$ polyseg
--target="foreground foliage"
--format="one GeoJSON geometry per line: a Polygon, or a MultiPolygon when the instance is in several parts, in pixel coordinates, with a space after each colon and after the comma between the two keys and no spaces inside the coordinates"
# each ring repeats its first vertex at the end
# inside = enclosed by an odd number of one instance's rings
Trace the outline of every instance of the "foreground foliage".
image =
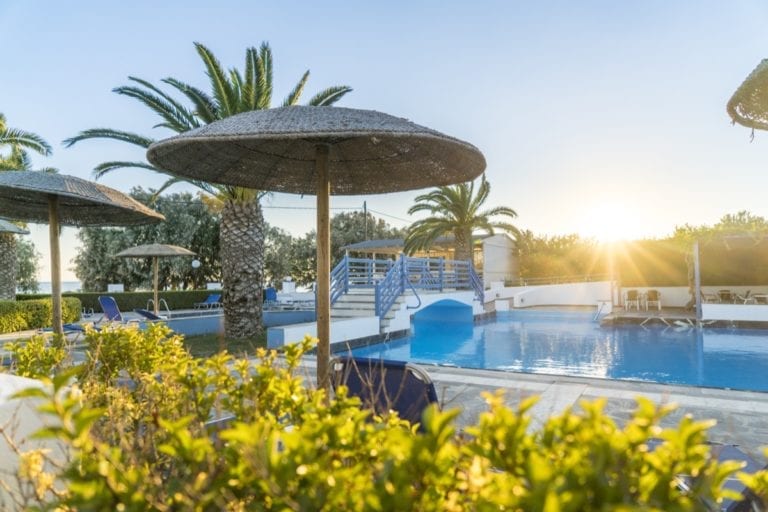
{"type": "MultiPolygon", "coordinates": [[[[44,389],[30,390],[25,394],[45,399],[44,411],[58,418],[58,424],[39,435],[63,441],[70,447],[71,459],[51,466],[41,461],[47,455],[38,450],[24,455],[21,472],[32,490],[18,500],[20,505],[48,510],[441,510],[540,510],[563,511],[616,510],[702,510],[705,502],[715,502],[723,496],[722,481],[739,468],[733,464],[719,464],[709,458],[705,435],[710,423],[684,418],[675,429],[662,429],[658,422],[673,409],[641,399],[631,419],[621,428],[603,413],[603,401],[583,402],[580,411],[567,410],[534,429],[528,414],[536,399],[527,399],[511,410],[500,393],[486,395],[489,410],[461,434],[454,425],[458,412],[429,409],[423,417],[423,432],[394,416],[374,417],[342,388],[332,400],[305,384],[307,376],[300,363],[303,353],[313,346],[313,339],[286,348],[285,356],[259,349],[257,362],[221,354],[205,360],[193,359],[182,347],[182,340],[158,324],[145,331],[122,327],[86,334],[90,357],[80,370],[59,372],[44,389]],[[692,475],[689,493],[679,489],[679,475],[692,475]],[[231,415],[231,421],[213,427],[208,420],[231,415]],[[648,449],[651,438],[664,440],[655,450],[648,449]]],[[[768,492],[765,473],[749,478],[758,492],[768,492]]]]}

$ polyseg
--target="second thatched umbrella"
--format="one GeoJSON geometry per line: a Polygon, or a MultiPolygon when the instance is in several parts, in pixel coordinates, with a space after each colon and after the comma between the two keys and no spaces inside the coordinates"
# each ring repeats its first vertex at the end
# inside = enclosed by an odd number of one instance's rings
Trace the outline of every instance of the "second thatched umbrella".
{"type": "Polygon", "coordinates": [[[227,118],[154,144],[148,150],[147,159],[155,165],[181,177],[270,191],[317,195],[317,291],[318,385],[326,389],[329,385],[330,326],[330,246],[329,195],[379,194],[468,181],[478,176],[485,168],[485,160],[481,152],[470,144],[400,118],[374,111],[334,107],[313,107],[295,106],[247,112],[227,118]]]}
{"type": "Polygon", "coordinates": [[[61,225],[76,226],[112,226],[144,224],[164,220],[163,216],[117,190],[76,177],[54,173],[29,171],[0,172],[0,215],[13,219],[30,222],[49,223],[49,234],[51,258],[51,276],[53,311],[53,328],[55,333],[62,334],[61,283],[59,233],[61,225]]]}
{"type": "Polygon", "coordinates": [[[159,290],[159,257],[194,256],[196,253],[184,248],[175,245],[159,244],[148,244],[146,245],[136,246],[122,251],[115,256],[120,257],[130,257],[137,258],[152,257],[153,261],[153,289],[154,311],[155,315],[159,315],[158,288],[159,290]]]}

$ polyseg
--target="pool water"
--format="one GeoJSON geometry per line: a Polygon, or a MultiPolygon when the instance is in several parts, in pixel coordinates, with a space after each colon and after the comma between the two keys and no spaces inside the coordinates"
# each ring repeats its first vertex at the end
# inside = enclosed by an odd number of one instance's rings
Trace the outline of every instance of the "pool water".
{"type": "Polygon", "coordinates": [[[662,326],[644,327],[637,326],[601,327],[593,319],[593,314],[566,312],[512,311],[497,313],[496,320],[486,323],[452,322],[450,316],[441,320],[414,321],[412,336],[353,350],[355,356],[372,357],[430,364],[520,372],[648,381],[652,382],[768,392],[768,330],[667,327],[662,326]]]}

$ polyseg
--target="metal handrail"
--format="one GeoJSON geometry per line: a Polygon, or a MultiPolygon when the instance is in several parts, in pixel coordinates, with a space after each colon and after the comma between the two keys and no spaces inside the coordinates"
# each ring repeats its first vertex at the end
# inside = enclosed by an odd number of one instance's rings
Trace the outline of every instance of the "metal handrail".
{"type": "Polygon", "coordinates": [[[399,296],[404,292],[404,285],[406,280],[405,263],[405,257],[403,256],[391,267],[383,279],[375,284],[375,308],[376,314],[380,319],[385,315],[396,301],[399,296]]]}
{"type": "Polygon", "coordinates": [[[471,283],[476,297],[482,305],[484,302],[484,288],[483,283],[479,276],[471,264],[469,267],[469,274],[471,283]]]}
{"type": "Polygon", "coordinates": [[[411,258],[403,255],[397,260],[379,260],[359,258],[351,258],[346,254],[332,271],[330,278],[330,300],[332,305],[344,294],[355,288],[374,288],[376,314],[381,318],[388,312],[400,296],[410,287],[421,306],[421,299],[417,290],[432,290],[441,292],[446,289],[465,290],[474,290],[476,296],[482,303],[484,296],[482,280],[474,269],[470,261],[422,258],[411,258]]]}

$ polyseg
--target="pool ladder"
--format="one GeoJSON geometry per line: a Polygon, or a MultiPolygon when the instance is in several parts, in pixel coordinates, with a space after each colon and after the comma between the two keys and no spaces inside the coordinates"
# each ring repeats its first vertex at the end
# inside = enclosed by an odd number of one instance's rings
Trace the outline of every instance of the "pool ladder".
{"type": "MultiPolygon", "coordinates": [[[[163,310],[166,312],[167,316],[166,318],[171,318],[171,312],[169,306],[164,298],[159,298],[159,304],[158,311],[163,310]]],[[[149,312],[154,310],[154,299],[149,299],[147,302],[146,308],[149,312]]]]}

